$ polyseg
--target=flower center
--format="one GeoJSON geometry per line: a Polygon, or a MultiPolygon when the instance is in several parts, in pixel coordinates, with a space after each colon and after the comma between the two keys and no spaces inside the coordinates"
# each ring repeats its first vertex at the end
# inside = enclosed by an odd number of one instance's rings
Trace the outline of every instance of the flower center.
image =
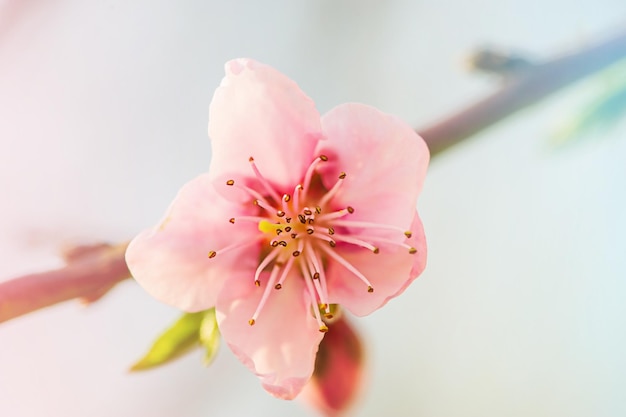
{"type": "Polygon", "coordinates": [[[209,259],[221,253],[253,243],[261,242],[263,249],[259,265],[254,274],[254,285],[265,288],[257,309],[249,321],[249,325],[254,325],[271,295],[272,290],[280,290],[292,271],[298,271],[305,283],[313,312],[322,333],[329,329],[321,318],[332,319],[324,267],[327,262],[338,262],[364,284],[364,292],[372,293],[374,289],[367,277],[337,252],[336,247],[350,245],[359,247],[377,254],[381,251],[375,243],[386,243],[403,247],[411,254],[417,253],[416,249],[407,244],[384,238],[356,236],[350,234],[348,230],[384,229],[404,233],[405,238],[411,238],[411,232],[392,225],[355,221],[348,219],[356,210],[350,206],[333,210],[332,200],[340,190],[347,174],[342,172],[334,186],[328,191],[322,185],[316,170],[319,164],[329,160],[325,155],[319,155],[309,166],[301,184],[296,184],[291,194],[281,194],[264,178],[251,156],[249,160],[259,187],[251,188],[229,179],[225,184],[242,189],[250,196],[253,204],[259,207],[258,216],[242,216],[228,220],[233,224],[240,221],[251,221],[257,223],[260,234],[253,242],[239,242],[216,251],[209,251],[209,259]],[[267,283],[260,282],[262,271],[270,271],[267,283]]]}

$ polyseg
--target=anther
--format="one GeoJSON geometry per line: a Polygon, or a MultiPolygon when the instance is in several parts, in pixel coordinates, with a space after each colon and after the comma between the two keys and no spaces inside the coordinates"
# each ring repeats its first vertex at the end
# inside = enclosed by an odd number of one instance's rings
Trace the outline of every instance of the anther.
{"type": "Polygon", "coordinates": [[[277,290],[280,290],[282,287],[283,286],[279,283],[278,283],[273,287],[277,290]]]}
{"type": "Polygon", "coordinates": [[[350,206],[349,206],[346,208],[347,210],[350,214],[354,213],[354,208],[350,206]]]}
{"type": "Polygon", "coordinates": [[[326,162],[327,160],[328,162],[328,157],[325,155],[320,155],[319,157],[321,160],[326,162]]]}
{"type": "Polygon", "coordinates": [[[368,293],[372,293],[374,292],[374,288],[372,286],[368,286],[368,290],[367,288],[368,293]]]}
{"type": "Polygon", "coordinates": [[[297,250],[295,251],[291,254],[295,257],[299,256],[301,252],[297,250]]]}
{"type": "Polygon", "coordinates": [[[273,241],[269,244],[273,247],[277,247],[279,243],[278,241],[273,241]]]}
{"type": "Polygon", "coordinates": [[[312,211],[310,209],[306,208],[303,211],[305,215],[309,216],[312,215],[312,211]]]}
{"type": "Polygon", "coordinates": [[[235,223],[235,218],[230,218],[229,221],[232,225],[233,224],[235,223]]]}
{"type": "Polygon", "coordinates": [[[375,254],[378,254],[379,252],[379,248],[377,247],[375,247],[372,252],[375,254]]]}
{"type": "Polygon", "coordinates": [[[291,222],[291,218],[289,217],[288,217],[285,219],[287,223],[290,223],[291,222]]]}
{"type": "Polygon", "coordinates": [[[315,208],[316,213],[319,214],[323,211],[322,210],[321,207],[317,206],[315,208]]]}
{"type": "Polygon", "coordinates": [[[409,250],[410,255],[411,254],[413,254],[417,253],[417,249],[413,247],[412,246],[409,250]]]}
{"type": "Polygon", "coordinates": [[[321,327],[320,325],[319,331],[323,333],[329,332],[327,331],[329,330],[328,327],[326,325],[322,325],[321,327]]]}
{"type": "Polygon", "coordinates": [[[290,236],[294,239],[298,238],[297,237],[297,233],[292,233],[290,236]]]}
{"type": "Polygon", "coordinates": [[[232,179],[226,181],[226,185],[231,186],[233,186],[235,183],[236,182],[232,179]]]}
{"type": "Polygon", "coordinates": [[[314,223],[314,219],[310,218],[308,220],[308,224],[311,225],[314,223]]]}
{"type": "Polygon", "coordinates": [[[255,280],[255,286],[260,287],[261,284],[259,280],[255,280]]]}
{"type": "Polygon", "coordinates": [[[284,231],[281,229],[276,229],[276,234],[279,235],[284,231]]]}
{"type": "Polygon", "coordinates": [[[254,201],[253,199],[253,204],[258,206],[259,204],[259,200],[255,199],[254,201]]]}
{"type": "Polygon", "coordinates": [[[279,217],[284,217],[286,213],[284,211],[280,210],[278,210],[276,214],[279,217]]]}
{"type": "Polygon", "coordinates": [[[332,240],[330,240],[329,243],[330,246],[334,248],[335,246],[336,248],[336,242],[332,240]]]}
{"type": "Polygon", "coordinates": [[[325,313],[327,314],[324,314],[324,317],[327,319],[332,319],[334,317],[333,314],[329,313],[325,313]]]}
{"type": "Polygon", "coordinates": [[[323,303],[320,303],[319,306],[320,310],[324,310],[328,307],[327,304],[323,303]]]}
{"type": "Polygon", "coordinates": [[[307,231],[308,234],[310,235],[314,233],[314,229],[310,228],[308,228],[307,231]]]}
{"type": "Polygon", "coordinates": [[[251,155],[249,158],[249,162],[254,162],[254,159],[251,155]]]}
{"type": "Polygon", "coordinates": [[[217,254],[216,251],[210,251],[208,254],[208,258],[214,258],[216,255],[217,254]]]}
{"type": "Polygon", "coordinates": [[[300,214],[298,216],[300,222],[304,224],[306,224],[306,219],[304,215],[300,214]]]}
{"type": "Polygon", "coordinates": [[[283,197],[283,201],[285,202],[289,202],[291,200],[291,196],[288,194],[284,194],[283,197]]]}
{"type": "Polygon", "coordinates": [[[343,180],[344,179],[346,178],[347,174],[345,172],[341,172],[338,178],[343,180]]]}
{"type": "Polygon", "coordinates": [[[329,227],[328,230],[328,234],[331,235],[335,234],[335,231],[333,227],[329,227]]]}
{"type": "Polygon", "coordinates": [[[285,232],[289,232],[293,229],[292,228],[288,226],[284,228],[285,232]]]}
{"type": "Polygon", "coordinates": [[[254,325],[255,323],[255,319],[250,319],[248,322],[250,326],[254,325]]]}
{"type": "Polygon", "coordinates": [[[284,247],[288,246],[287,245],[287,242],[285,241],[280,241],[278,244],[284,247]]]}
{"type": "Polygon", "coordinates": [[[320,274],[319,272],[315,272],[313,276],[313,279],[318,279],[320,278],[320,274]]]}
{"type": "Polygon", "coordinates": [[[411,231],[408,231],[404,232],[404,234],[407,238],[411,238],[412,237],[412,233],[411,231]]]}

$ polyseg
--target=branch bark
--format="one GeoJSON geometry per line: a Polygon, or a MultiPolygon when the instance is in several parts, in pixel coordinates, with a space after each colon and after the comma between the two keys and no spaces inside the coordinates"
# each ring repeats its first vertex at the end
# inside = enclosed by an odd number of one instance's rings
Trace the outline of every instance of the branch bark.
{"type": "Polygon", "coordinates": [[[81,297],[85,302],[91,302],[97,300],[119,282],[130,277],[124,256],[128,243],[113,245],[99,245],[78,255],[74,253],[67,257],[69,263],[66,267],[55,270],[25,275],[12,280],[0,283],[0,323],[33,311],[65,301],[81,297]]]}
{"type": "Polygon", "coordinates": [[[528,105],[536,103],[549,95],[570,84],[607,67],[626,56],[626,29],[615,36],[600,43],[590,45],[580,50],[531,67],[507,79],[504,84],[498,91],[463,110],[446,118],[431,126],[417,130],[427,143],[433,156],[485,129],[528,105]]]}

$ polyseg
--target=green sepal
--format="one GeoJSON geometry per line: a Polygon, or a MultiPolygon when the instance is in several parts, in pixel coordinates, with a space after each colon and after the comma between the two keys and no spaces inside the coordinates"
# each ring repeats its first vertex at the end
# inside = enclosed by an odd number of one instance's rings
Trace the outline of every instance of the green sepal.
{"type": "Polygon", "coordinates": [[[203,361],[205,366],[209,366],[217,355],[220,343],[220,334],[215,313],[215,309],[211,309],[206,312],[201,324],[199,331],[199,341],[205,351],[203,361]]]}
{"type": "Polygon", "coordinates": [[[180,357],[201,345],[207,346],[208,342],[213,348],[211,359],[215,354],[219,340],[219,332],[216,325],[214,308],[209,310],[193,313],[185,313],[171,326],[162,333],[155,341],[145,356],[133,365],[130,370],[133,371],[140,371],[150,369],[170,362],[180,357]],[[206,331],[202,331],[203,326],[207,327],[215,326],[215,329],[211,335],[206,331]],[[207,333],[206,337],[201,336],[201,333],[207,333]]]}

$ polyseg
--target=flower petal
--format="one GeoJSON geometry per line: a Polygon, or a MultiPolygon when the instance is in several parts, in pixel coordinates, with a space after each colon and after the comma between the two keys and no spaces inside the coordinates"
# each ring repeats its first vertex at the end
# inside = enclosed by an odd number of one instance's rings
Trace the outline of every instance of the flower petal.
{"type": "Polygon", "coordinates": [[[257,226],[253,223],[231,224],[228,219],[245,213],[246,207],[230,203],[217,193],[206,173],[189,182],[182,188],[170,207],[165,217],[157,227],[143,232],[133,239],[126,252],[126,261],[133,276],[146,291],[161,301],[187,311],[197,311],[213,307],[223,281],[235,269],[254,272],[260,246],[249,246],[218,255],[212,259],[208,259],[208,253],[213,250],[218,250],[236,242],[251,242],[258,234],[257,226]],[[245,252],[246,256],[240,256],[245,252]]]}
{"type": "Polygon", "coordinates": [[[215,93],[209,111],[209,135],[212,140],[212,159],[210,170],[212,178],[221,178],[229,176],[237,180],[255,175],[249,165],[249,157],[253,157],[259,169],[269,182],[285,192],[299,182],[307,168],[314,158],[313,153],[318,141],[322,137],[319,114],[310,98],[306,96],[292,80],[270,67],[248,59],[239,59],[228,62],[225,66],[226,76],[215,93]]]}
{"type": "MultiPolygon", "coordinates": [[[[255,287],[252,277],[231,278],[223,288],[218,299],[216,310],[220,330],[224,339],[238,358],[260,378],[265,389],[274,396],[285,399],[292,399],[300,392],[312,374],[317,350],[323,334],[319,332],[317,323],[312,314],[309,299],[301,278],[294,275],[287,279],[281,290],[270,289],[271,293],[255,324],[251,326],[248,322],[255,312],[266,286],[255,287]]],[[[267,282],[267,273],[261,276],[263,284],[267,282]]]]}
{"type": "Polygon", "coordinates": [[[373,293],[368,293],[366,288],[362,281],[340,264],[336,262],[330,263],[326,272],[329,298],[330,302],[341,304],[354,314],[360,316],[367,315],[386,304],[388,300],[401,294],[413,280],[417,278],[425,268],[427,251],[426,242],[422,225],[418,216],[415,212],[411,227],[412,237],[404,242],[417,250],[416,254],[410,254],[407,249],[388,244],[380,246],[380,253],[375,254],[367,250],[350,247],[336,247],[340,255],[362,273],[371,283],[374,289],[373,293]]]}
{"type": "MultiPolygon", "coordinates": [[[[335,210],[351,206],[356,210],[348,219],[394,225],[406,230],[412,221],[418,195],[421,191],[429,160],[429,152],[425,143],[408,124],[394,116],[383,113],[374,108],[360,104],[348,103],[334,108],[322,117],[322,124],[327,140],[319,142],[317,153],[326,154],[330,159],[328,164],[324,164],[321,175],[325,186],[329,189],[336,182],[339,174],[344,171],[347,175],[339,192],[333,200],[335,210]]],[[[389,232],[379,230],[376,235],[394,238],[389,232]]],[[[353,234],[363,234],[357,228],[353,234]]],[[[396,234],[396,238],[401,240],[404,236],[396,234]]],[[[368,229],[367,234],[373,233],[368,229]]]]}

